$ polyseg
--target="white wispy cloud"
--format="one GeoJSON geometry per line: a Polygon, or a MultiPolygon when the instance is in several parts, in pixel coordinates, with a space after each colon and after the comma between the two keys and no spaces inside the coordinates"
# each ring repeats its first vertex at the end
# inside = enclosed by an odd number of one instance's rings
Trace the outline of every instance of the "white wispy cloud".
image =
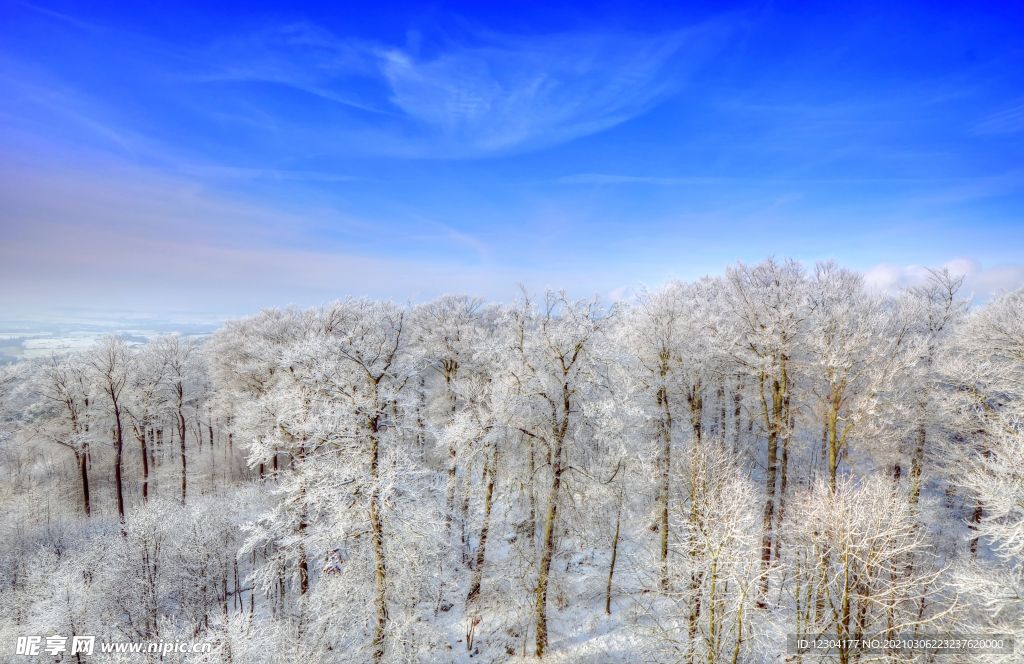
{"type": "Polygon", "coordinates": [[[166,109],[185,114],[199,130],[215,131],[206,149],[215,151],[239,130],[255,151],[279,152],[284,144],[292,155],[378,155],[409,158],[472,158],[525,152],[592,135],[639,116],[685,85],[691,71],[710,61],[733,31],[729,18],[723,18],[686,29],[649,34],[614,31],[565,33],[527,36],[468,30],[433,41],[424,38],[397,45],[338,35],[311,23],[297,23],[222,38],[200,47],[167,44],[153,37],[105,29],[103,47],[121,54],[109,76],[135,88],[153,112],[145,117],[50,73],[34,71],[23,63],[4,63],[0,84],[18,103],[10,108],[10,115],[39,135],[51,132],[52,120],[102,137],[135,156],[181,162],[188,160],[187,142],[157,120],[166,109]],[[37,119],[40,110],[48,116],[46,124],[37,119]]]}
{"type": "Polygon", "coordinates": [[[212,70],[187,76],[188,80],[199,82],[270,82],[292,87],[336,103],[373,113],[388,114],[389,109],[373,103],[368,97],[346,89],[346,85],[353,77],[377,75],[379,46],[357,39],[341,39],[314,24],[300,23],[219,40],[203,56],[204,62],[214,62],[212,70]]]}
{"type": "Polygon", "coordinates": [[[598,33],[571,33],[525,37],[480,32],[444,44],[427,57],[413,49],[336,36],[314,25],[300,24],[220,42],[210,52],[216,68],[192,80],[205,82],[260,81],[285,85],[376,116],[394,116],[405,122],[376,124],[373,118],[336,117],[338,130],[362,121],[363,145],[404,156],[468,157],[535,149],[596,133],[640,115],[678,86],[685,74],[701,63],[720,46],[728,29],[723,22],[662,34],[598,33]]]}
{"type": "Polygon", "coordinates": [[[487,151],[546,145],[601,131],[638,115],[670,88],[670,83],[659,76],[669,58],[679,50],[689,35],[683,31],[664,35],[651,36],[574,34],[527,38],[493,36],[485,47],[456,47],[432,60],[420,62],[401,50],[384,51],[383,70],[391,86],[393,102],[410,117],[440,131],[466,148],[487,151]]]}

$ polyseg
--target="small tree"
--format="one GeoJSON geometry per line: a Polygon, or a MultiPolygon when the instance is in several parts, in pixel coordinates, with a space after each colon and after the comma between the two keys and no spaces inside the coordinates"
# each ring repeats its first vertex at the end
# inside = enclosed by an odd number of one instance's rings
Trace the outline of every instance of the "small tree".
{"type": "Polygon", "coordinates": [[[90,430],[90,375],[82,357],[70,354],[60,355],[55,354],[39,367],[34,377],[34,390],[39,398],[33,417],[40,423],[36,430],[39,435],[72,451],[75,456],[75,464],[81,479],[83,511],[87,518],[91,513],[91,504],[88,469],[90,452],[89,447],[93,434],[90,430]]]}
{"type": "MultiPolygon", "coordinates": [[[[795,580],[788,586],[793,596],[798,638],[812,638],[829,634],[845,641],[891,638],[898,635],[928,633],[950,622],[955,600],[947,595],[941,579],[944,571],[934,566],[934,552],[916,518],[915,508],[907,492],[894,491],[892,483],[880,474],[857,482],[847,479],[838,482],[834,492],[829,484],[819,483],[802,495],[796,505],[788,534],[792,542],[795,580]]],[[[833,653],[841,664],[857,660],[859,649],[852,643],[842,644],[833,653]]]]}
{"type": "Polygon", "coordinates": [[[760,566],[757,491],[719,440],[711,439],[692,445],[681,456],[676,473],[677,495],[672,507],[673,532],[668,581],[664,599],[651,602],[647,613],[654,627],[656,657],[659,661],[684,662],[733,663],[748,661],[763,647],[763,623],[754,612],[759,583],[764,573],[760,566]]]}

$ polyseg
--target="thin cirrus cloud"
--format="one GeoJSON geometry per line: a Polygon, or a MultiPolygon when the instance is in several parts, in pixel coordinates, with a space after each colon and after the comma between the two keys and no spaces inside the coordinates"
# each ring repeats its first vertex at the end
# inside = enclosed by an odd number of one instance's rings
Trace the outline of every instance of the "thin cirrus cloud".
{"type": "Polygon", "coordinates": [[[442,159],[465,159],[520,154],[592,135],[639,116],[686,84],[688,76],[724,47],[732,26],[723,18],[693,27],[658,33],[632,33],[612,30],[520,35],[468,30],[456,38],[402,46],[336,34],[307,22],[215,39],[204,47],[173,45],[155,37],[105,28],[71,29],[74,39],[90,46],[85,61],[100,72],[89,85],[57,68],[41,67],[29,59],[0,54],[5,64],[0,85],[10,93],[2,105],[10,123],[35,134],[52,135],[55,127],[130,157],[184,163],[205,160],[237,160],[239,144],[258,161],[281,164],[310,157],[359,156],[442,159]],[[204,146],[202,154],[188,154],[190,147],[204,146]]]}
{"type": "Polygon", "coordinates": [[[619,33],[572,33],[525,37],[486,33],[473,34],[465,43],[447,43],[430,55],[419,55],[416,49],[390,46],[364,40],[340,38],[316,26],[299,24],[217,44],[211,51],[220,64],[216,70],[193,80],[209,82],[263,82],[286,86],[338,105],[338,115],[327,117],[340,149],[358,149],[401,157],[462,158],[519,152],[546,147],[602,131],[644,113],[680,83],[680,69],[691,70],[719,46],[726,31],[720,23],[655,35],[619,33]]]}
{"type": "Polygon", "coordinates": [[[1004,134],[1024,131],[1024,104],[995,113],[987,117],[974,127],[974,133],[979,134],[1004,134]]]}

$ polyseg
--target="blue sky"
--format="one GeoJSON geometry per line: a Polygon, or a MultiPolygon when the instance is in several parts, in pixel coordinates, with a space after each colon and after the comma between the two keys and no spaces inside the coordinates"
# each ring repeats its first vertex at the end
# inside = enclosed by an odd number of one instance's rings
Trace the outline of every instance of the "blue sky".
{"type": "Polygon", "coordinates": [[[189,318],[242,314],[267,306],[318,303],[350,293],[417,301],[448,292],[469,292],[504,301],[514,297],[517,283],[620,298],[638,284],[721,272],[728,262],[786,253],[807,262],[834,257],[887,289],[915,281],[925,266],[948,265],[969,275],[968,286],[980,294],[1024,285],[1024,11],[1019,4],[859,3],[824,10],[805,3],[501,3],[173,3],[49,2],[0,4],[0,317],[41,319],[92,313],[189,318]]]}

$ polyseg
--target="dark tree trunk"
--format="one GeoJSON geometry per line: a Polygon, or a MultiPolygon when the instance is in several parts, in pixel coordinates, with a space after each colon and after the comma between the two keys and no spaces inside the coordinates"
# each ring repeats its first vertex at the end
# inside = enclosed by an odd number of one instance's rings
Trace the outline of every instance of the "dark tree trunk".
{"type": "Polygon", "coordinates": [[[155,431],[151,426],[147,432],[149,456],[149,466],[156,469],[156,457],[155,450],[156,446],[155,439],[155,431]]]}
{"type": "Polygon", "coordinates": [[[182,473],[181,478],[181,488],[182,504],[186,504],[187,476],[186,439],[186,427],[184,417],[179,407],[177,412],[178,422],[178,430],[180,441],[180,449],[182,473]]]}
{"type": "Polygon", "coordinates": [[[726,438],[726,424],[727,416],[726,393],[726,380],[724,375],[720,377],[718,389],[719,421],[717,429],[717,434],[724,445],[726,438]]]}
{"type": "Polygon", "coordinates": [[[611,590],[613,581],[613,577],[617,556],[617,546],[619,541],[620,529],[621,507],[621,497],[617,514],[615,532],[613,540],[612,554],[610,564],[609,573],[606,591],[606,614],[610,615],[610,608],[611,590]]]}
{"type": "Polygon", "coordinates": [[[529,517],[530,529],[528,535],[531,552],[535,552],[536,548],[537,514],[537,504],[534,480],[536,467],[534,439],[530,436],[529,441],[529,474],[530,480],[527,487],[529,502],[529,517]]]}
{"type": "MultiPolygon", "coordinates": [[[[304,546],[300,545],[299,550],[300,593],[303,597],[307,594],[309,587],[309,580],[308,561],[304,546]]],[[[299,533],[300,541],[307,527],[305,517],[301,517],[299,525],[299,533]]]]}
{"type": "MultiPolygon", "coordinates": [[[[764,596],[767,592],[768,582],[767,572],[771,562],[774,527],[774,520],[778,466],[778,445],[782,426],[784,377],[782,382],[775,380],[771,383],[772,395],[772,403],[770,413],[766,402],[764,406],[766,423],[768,427],[768,438],[766,472],[766,492],[763,516],[762,557],[763,573],[762,596],[758,601],[760,606],[764,607],[764,596]]],[[[765,384],[762,379],[762,396],[765,384]]]]}
{"type": "Polygon", "coordinates": [[[660,513],[660,523],[661,583],[663,592],[668,590],[668,561],[669,521],[671,445],[672,418],[668,398],[667,388],[663,387],[658,390],[658,404],[663,412],[661,426],[662,448],[659,463],[661,473],[659,505],[660,513]]]}
{"type": "Polygon", "coordinates": [[[734,454],[738,454],[740,449],[741,429],[741,416],[742,392],[742,380],[741,376],[737,376],[733,394],[734,416],[734,437],[733,446],[734,454]]]}
{"type": "Polygon", "coordinates": [[[387,605],[387,572],[386,555],[384,546],[383,517],[381,513],[381,498],[379,484],[379,458],[378,423],[375,416],[370,425],[371,434],[370,438],[371,476],[374,486],[370,502],[370,525],[375,573],[375,616],[373,632],[373,660],[378,663],[383,659],[385,652],[385,642],[389,617],[387,605]]]}
{"type": "Polygon", "coordinates": [[[142,494],[144,502],[148,502],[149,484],[149,454],[147,448],[147,433],[144,427],[141,434],[138,438],[141,446],[141,453],[143,473],[142,494]]]}
{"type": "MultiPolygon", "coordinates": [[[[115,419],[115,475],[116,497],[118,509],[119,519],[122,526],[126,523],[123,494],[122,471],[123,433],[119,407],[116,398],[112,397],[113,402],[115,419]]],[[[127,537],[127,532],[122,528],[122,534],[127,537]]]]}
{"type": "Polygon", "coordinates": [[[486,547],[489,530],[489,521],[493,504],[493,494],[495,482],[495,469],[496,459],[492,459],[489,463],[485,465],[484,472],[486,476],[486,488],[483,521],[481,528],[476,558],[471,578],[470,590],[467,596],[467,606],[473,604],[478,597],[481,591],[483,571],[485,561],[486,547]]]}
{"type": "Polygon", "coordinates": [[[541,658],[548,645],[547,614],[547,594],[550,577],[550,571],[555,549],[555,530],[557,526],[557,510],[561,487],[561,476],[563,472],[563,445],[568,428],[571,409],[571,393],[568,385],[563,385],[563,411],[561,420],[554,432],[555,438],[551,457],[552,465],[552,482],[550,491],[542,545],[542,553],[538,574],[538,584],[536,594],[537,609],[536,630],[536,656],[541,658]]]}
{"type": "MultiPolygon", "coordinates": [[[[785,517],[786,503],[788,484],[788,462],[789,458],[788,449],[791,436],[787,433],[782,442],[782,452],[780,473],[778,522],[782,525],[785,517]]],[[[782,537],[775,537],[775,560],[781,560],[782,554],[782,537]]],[[[792,430],[792,422],[789,429],[792,430]]]]}
{"type": "Polygon", "coordinates": [[[76,451],[76,462],[79,464],[82,481],[83,493],[83,505],[85,514],[88,518],[91,514],[89,485],[87,465],[88,453],[87,447],[80,453],[76,451]]]}
{"type": "Polygon", "coordinates": [[[690,407],[690,418],[693,435],[693,444],[698,447],[702,442],[703,425],[703,403],[701,391],[702,387],[700,383],[695,383],[691,388],[687,397],[690,407]]]}
{"type": "MultiPolygon", "coordinates": [[[[916,442],[913,454],[911,460],[911,470],[910,474],[911,486],[911,491],[909,499],[911,504],[916,506],[919,500],[922,481],[922,474],[925,456],[926,430],[924,424],[921,424],[916,433],[916,442]]],[[[921,410],[926,410],[923,403],[921,410]]]]}

